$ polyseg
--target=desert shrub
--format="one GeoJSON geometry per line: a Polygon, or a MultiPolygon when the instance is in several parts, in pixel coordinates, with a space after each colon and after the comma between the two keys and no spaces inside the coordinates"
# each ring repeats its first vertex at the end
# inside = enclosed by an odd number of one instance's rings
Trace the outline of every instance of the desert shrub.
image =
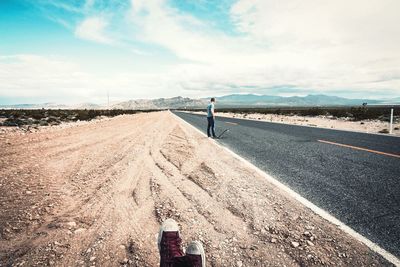
{"type": "Polygon", "coordinates": [[[87,110],[79,110],[77,113],[76,119],[77,118],[78,120],[85,121],[83,120],[88,120],[90,119],[89,114],[87,110]]]}
{"type": "Polygon", "coordinates": [[[372,107],[374,108],[360,107],[352,107],[350,111],[352,115],[353,120],[357,121],[361,120],[370,119],[378,119],[383,121],[387,121],[389,120],[390,112],[390,108],[380,108],[372,107]]]}
{"type": "Polygon", "coordinates": [[[41,120],[39,119],[43,118],[43,114],[44,116],[43,112],[42,112],[39,110],[33,110],[31,113],[31,117],[37,120],[41,120]]]}
{"type": "Polygon", "coordinates": [[[312,108],[308,109],[302,110],[299,112],[301,116],[315,116],[326,115],[328,114],[326,110],[319,108],[312,108]]]}
{"type": "Polygon", "coordinates": [[[352,116],[353,120],[362,120],[367,118],[366,113],[367,113],[367,109],[363,107],[358,107],[356,108],[351,108],[350,112],[352,116]]]}
{"type": "Polygon", "coordinates": [[[160,111],[158,110],[109,110],[66,110],[54,109],[50,110],[40,109],[30,110],[20,109],[18,110],[4,109],[0,111],[0,117],[7,119],[1,124],[4,126],[17,126],[37,124],[38,125],[53,125],[61,123],[63,121],[74,121],[79,120],[84,121],[91,120],[97,117],[101,116],[105,116],[112,117],[124,114],[134,114],[140,112],[149,112],[160,111]]]}
{"type": "Polygon", "coordinates": [[[328,111],[330,115],[331,115],[337,118],[343,118],[352,116],[352,114],[350,113],[348,108],[343,108],[341,109],[333,109],[328,111]]]}
{"type": "MultiPolygon", "coordinates": [[[[290,115],[308,116],[329,115],[339,118],[347,117],[353,119],[351,120],[358,121],[368,119],[376,119],[384,121],[388,121],[389,119],[391,106],[364,106],[350,107],[346,106],[338,107],[255,107],[237,107],[233,108],[227,107],[218,107],[217,105],[216,112],[225,112],[246,114],[251,113],[271,114],[290,115]]],[[[190,111],[205,111],[205,109],[185,109],[183,110],[190,111]]],[[[398,106],[394,106],[396,115],[399,112],[400,106],[396,105],[398,106]]],[[[396,116],[395,119],[396,122],[396,116]]]]}

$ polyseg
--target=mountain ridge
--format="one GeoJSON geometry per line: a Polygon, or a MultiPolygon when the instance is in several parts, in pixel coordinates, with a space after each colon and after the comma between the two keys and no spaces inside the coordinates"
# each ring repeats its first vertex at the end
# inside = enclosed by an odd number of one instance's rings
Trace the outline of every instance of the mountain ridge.
{"type": "MultiPolygon", "coordinates": [[[[366,103],[376,105],[380,104],[385,105],[395,104],[396,105],[400,104],[400,97],[389,99],[353,99],[336,96],[332,96],[321,94],[312,94],[304,96],[291,96],[287,97],[268,95],[244,94],[231,94],[218,97],[216,97],[218,106],[223,107],[268,107],[291,106],[342,106],[358,106],[366,103]]],[[[109,106],[106,104],[83,103],[72,105],[59,104],[50,102],[41,104],[28,104],[0,105],[1,109],[92,109],[144,109],[165,109],[188,108],[202,108],[208,103],[210,98],[193,98],[177,96],[176,97],[151,99],[137,99],[118,102],[114,103],[109,106]]]]}

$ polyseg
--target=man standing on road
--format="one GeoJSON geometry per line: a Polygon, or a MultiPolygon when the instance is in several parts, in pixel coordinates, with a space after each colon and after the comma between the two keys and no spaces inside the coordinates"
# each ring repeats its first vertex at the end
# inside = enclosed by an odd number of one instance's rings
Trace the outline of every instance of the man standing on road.
{"type": "Polygon", "coordinates": [[[215,114],[214,110],[215,98],[211,98],[210,104],[207,107],[207,122],[208,120],[207,133],[208,137],[211,137],[210,130],[211,127],[212,133],[213,138],[216,138],[215,131],[215,114]]]}

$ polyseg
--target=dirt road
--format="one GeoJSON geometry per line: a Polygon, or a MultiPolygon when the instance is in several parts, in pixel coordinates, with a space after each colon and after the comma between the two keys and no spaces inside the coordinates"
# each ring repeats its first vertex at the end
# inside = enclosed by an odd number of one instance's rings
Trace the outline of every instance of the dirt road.
{"type": "Polygon", "coordinates": [[[66,128],[56,126],[33,133],[6,132],[0,135],[0,266],[157,266],[159,259],[156,242],[159,225],[168,216],[178,221],[185,245],[193,239],[201,240],[205,245],[208,266],[378,266],[387,265],[385,261],[365,247],[284,194],[223,150],[180,121],[169,112],[159,112],[146,114],[125,115],[102,121],[96,121],[66,128]]]}

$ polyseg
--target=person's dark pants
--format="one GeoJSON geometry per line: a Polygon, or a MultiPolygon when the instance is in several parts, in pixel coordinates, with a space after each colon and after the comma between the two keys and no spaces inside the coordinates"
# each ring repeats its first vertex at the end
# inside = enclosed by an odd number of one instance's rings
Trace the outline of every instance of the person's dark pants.
{"type": "Polygon", "coordinates": [[[212,136],[214,137],[216,137],[215,132],[214,117],[207,117],[208,123],[207,130],[207,134],[209,138],[211,136],[210,133],[210,128],[212,131],[212,136]]]}

